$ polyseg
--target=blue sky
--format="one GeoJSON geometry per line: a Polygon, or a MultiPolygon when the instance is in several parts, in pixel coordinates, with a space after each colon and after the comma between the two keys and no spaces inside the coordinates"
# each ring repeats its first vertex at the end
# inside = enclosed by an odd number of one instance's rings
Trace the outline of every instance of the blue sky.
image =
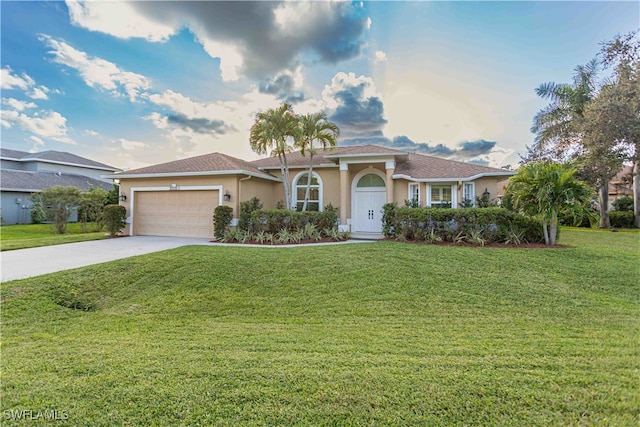
{"type": "Polygon", "coordinates": [[[535,137],[529,131],[534,114],[546,104],[533,93],[536,86],[546,81],[569,82],[574,68],[596,56],[600,43],[640,27],[640,2],[260,2],[21,2],[1,1],[1,147],[27,151],[67,151],[125,169],[217,151],[250,160],[258,157],[249,148],[248,133],[256,113],[289,100],[297,113],[324,111],[341,129],[340,145],[370,143],[499,167],[508,164],[515,166],[535,137]]]}

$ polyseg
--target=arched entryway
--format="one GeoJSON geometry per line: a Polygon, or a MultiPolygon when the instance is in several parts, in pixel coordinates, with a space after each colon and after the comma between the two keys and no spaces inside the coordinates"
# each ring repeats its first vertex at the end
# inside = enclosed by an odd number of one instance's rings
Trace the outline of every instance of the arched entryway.
{"type": "Polygon", "coordinates": [[[355,175],[352,185],[352,193],[351,231],[357,233],[382,233],[382,208],[386,201],[386,185],[384,173],[376,169],[367,169],[355,175]]]}

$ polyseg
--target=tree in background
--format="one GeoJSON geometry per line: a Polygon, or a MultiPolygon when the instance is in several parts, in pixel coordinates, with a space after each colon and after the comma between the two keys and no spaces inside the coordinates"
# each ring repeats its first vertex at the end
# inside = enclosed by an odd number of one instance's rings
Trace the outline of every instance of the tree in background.
{"type": "Polygon", "coordinates": [[[32,200],[44,208],[47,220],[53,222],[56,234],[62,234],[66,233],[67,222],[73,210],[79,206],[81,197],[81,191],[77,187],[69,186],[55,186],[44,189],[39,193],[32,194],[32,200]]]}
{"type": "Polygon", "coordinates": [[[251,128],[250,135],[250,145],[253,151],[259,154],[269,154],[279,157],[285,196],[286,209],[292,209],[291,184],[289,177],[289,169],[286,156],[291,150],[292,146],[289,142],[294,139],[297,134],[298,121],[289,103],[283,103],[280,107],[261,112],[256,115],[255,121],[251,128]]]}
{"type": "Polygon", "coordinates": [[[307,179],[307,185],[303,204],[302,211],[306,211],[308,207],[308,203],[310,196],[310,191],[312,182],[313,162],[313,158],[316,153],[315,144],[318,143],[320,148],[325,149],[329,146],[332,150],[336,145],[336,141],[339,135],[339,129],[336,124],[329,121],[325,113],[312,113],[299,116],[299,131],[297,143],[304,157],[308,151],[309,157],[309,165],[307,179]]]}
{"type": "Polygon", "coordinates": [[[94,223],[94,231],[100,231],[103,227],[103,210],[108,201],[108,197],[109,193],[100,187],[96,187],[90,186],[89,190],[81,193],[79,204],[79,214],[82,225],[83,232],[87,232],[87,225],[90,221],[94,223]]]}
{"type": "Polygon", "coordinates": [[[602,91],[599,101],[599,109],[601,113],[600,128],[620,145],[626,145],[626,160],[631,161],[633,165],[632,177],[633,183],[634,227],[640,227],[640,41],[639,32],[635,31],[622,36],[618,35],[613,40],[603,43],[600,54],[603,59],[603,65],[607,68],[614,68],[612,83],[608,85],[607,89],[602,91]]]}
{"type": "Polygon", "coordinates": [[[568,209],[580,210],[593,198],[593,191],[589,185],[575,178],[576,170],[562,164],[539,161],[520,167],[517,174],[510,178],[506,192],[512,199],[514,208],[528,215],[538,218],[542,225],[546,245],[555,245],[558,232],[558,214],[561,210],[568,209]]]}

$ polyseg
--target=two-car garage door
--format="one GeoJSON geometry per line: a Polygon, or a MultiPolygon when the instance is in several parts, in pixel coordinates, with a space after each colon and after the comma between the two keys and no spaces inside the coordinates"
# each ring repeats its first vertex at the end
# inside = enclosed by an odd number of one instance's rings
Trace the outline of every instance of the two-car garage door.
{"type": "Polygon", "coordinates": [[[213,238],[213,210],[218,206],[219,194],[217,190],[191,190],[189,191],[140,191],[135,193],[134,220],[134,234],[142,235],[213,238]]]}

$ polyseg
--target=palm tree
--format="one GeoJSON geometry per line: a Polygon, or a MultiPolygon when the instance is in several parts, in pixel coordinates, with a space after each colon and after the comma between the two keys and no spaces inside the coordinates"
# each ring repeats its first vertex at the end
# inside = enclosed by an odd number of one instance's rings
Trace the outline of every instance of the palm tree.
{"type": "Polygon", "coordinates": [[[546,245],[555,245],[557,236],[558,214],[560,210],[568,208],[576,210],[593,198],[593,191],[589,185],[575,178],[576,169],[570,168],[563,164],[542,162],[536,162],[519,168],[518,173],[510,179],[506,192],[511,195],[514,207],[529,215],[538,217],[542,224],[546,245]]]}
{"type": "Polygon", "coordinates": [[[596,93],[597,87],[596,79],[598,70],[598,61],[594,59],[585,65],[576,67],[573,79],[573,84],[560,84],[552,82],[544,83],[535,89],[536,94],[544,99],[550,99],[550,104],[541,110],[535,115],[531,131],[536,134],[535,143],[533,150],[536,154],[544,153],[551,146],[555,149],[556,153],[564,151],[581,142],[581,135],[580,126],[587,104],[592,100],[596,93]]]}
{"type": "Polygon", "coordinates": [[[319,143],[322,149],[331,148],[335,147],[337,138],[339,135],[339,129],[336,124],[329,121],[325,113],[311,113],[299,117],[299,137],[298,144],[301,149],[301,153],[304,157],[306,151],[309,153],[309,166],[307,178],[307,185],[302,210],[306,212],[310,195],[310,190],[312,181],[313,163],[313,157],[316,153],[315,146],[315,142],[319,143]]]}
{"type": "Polygon", "coordinates": [[[297,135],[297,119],[289,103],[284,103],[277,108],[258,113],[251,128],[250,135],[250,145],[253,151],[259,154],[267,154],[270,150],[272,156],[278,156],[280,163],[285,196],[285,204],[288,210],[292,208],[291,187],[291,183],[289,177],[289,171],[286,154],[291,151],[291,146],[288,141],[297,135]]]}

